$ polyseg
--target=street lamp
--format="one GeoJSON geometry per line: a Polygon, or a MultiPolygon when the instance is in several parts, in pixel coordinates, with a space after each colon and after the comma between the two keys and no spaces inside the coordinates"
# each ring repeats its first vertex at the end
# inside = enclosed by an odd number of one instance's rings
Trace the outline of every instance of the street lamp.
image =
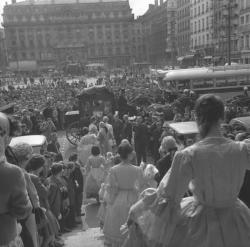
{"type": "Polygon", "coordinates": [[[227,39],[228,53],[227,57],[228,61],[228,65],[231,65],[231,48],[231,41],[232,31],[231,33],[232,24],[235,24],[233,23],[232,22],[233,13],[234,8],[237,7],[237,3],[233,0],[227,0],[227,3],[223,6],[225,9],[227,13],[226,12],[225,16],[227,19],[227,39]]]}
{"type": "Polygon", "coordinates": [[[171,62],[173,69],[175,64],[174,58],[175,54],[175,20],[176,16],[174,15],[177,13],[173,13],[176,11],[176,8],[174,4],[169,0],[167,0],[165,3],[167,7],[167,24],[168,22],[167,28],[168,28],[167,32],[167,36],[168,36],[166,40],[167,43],[170,43],[170,48],[168,45],[168,49],[167,47],[166,52],[170,52],[171,54],[171,62]],[[171,4],[171,6],[169,5],[171,4]],[[169,3],[170,1],[170,4],[169,3]]]}
{"type": "Polygon", "coordinates": [[[228,0],[228,7],[227,5],[228,11],[228,65],[231,65],[231,17],[232,11],[231,0],[228,0]]]}

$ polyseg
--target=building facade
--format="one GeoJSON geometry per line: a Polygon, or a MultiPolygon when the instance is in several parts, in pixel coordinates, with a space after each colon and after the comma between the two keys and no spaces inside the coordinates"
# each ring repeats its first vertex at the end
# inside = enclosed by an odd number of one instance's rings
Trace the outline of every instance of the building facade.
{"type": "Polygon", "coordinates": [[[191,4],[191,0],[177,0],[177,19],[176,17],[177,23],[177,33],[176,38],[177,36],[177,41],[178,55],[179,57],[187,55],[190,53],[190,46],[191,32],[190,25],[191,21],[190,10],[191,4]]]}
{"type": "Polygon", "coordinates": [[[3,22],[6,34],[6,41],[9,61],[12,65],[20,62],[33,61],[40,69],[54,66],[61,68],[69,63],[79,63],[84,64],[97,62],[106,64],[117,67],[128,65],[131,59],[131,30],[134,19],[128,0],[26,0],[18,3],[13,3],[4,7],[3,22]]]}
{"type": "Polygon", "coordinates": [[[147,54],[143,32],[143,26],[140,20],[140,18],[139,18],[134,21],[134,22],[132,30],[132,38],[131,49],[132,53],[131,56],[134,63],[141,63],[147,61],[147,54]]]}
{"type": "Polygon", "coordinates": [[[148,9],[146,13],[137,20],[142,24],[143,45],[145,54],[146,54],[147,63],[148,62],[154,65],[172,65],[173,61],[173,57],[175,60],[176,54],[176,41],[176,35],[176,0],[168,0],[164,2],[163,0],[155,0],[155,4],[150,4],[148,9]]]}
{"type": "Polygon", "coordinates": [[[190,9],[191,21],[190,20],[191,34],[190,47],[193,52],[197,54],[198,53],[199,53],[201,57],[209,56],[213,55],[213,21],[212,23],[213,17],[213,0],[191,0],[191,5],[190,9]]]}
{"type": "Polygon", "coordinates": [[[239,17],[240,21],[239,26],[239,37],[240,35],[239,49],[241,53],[241,62],[246,64],[250,64],[250,1],[246,0],[242,0],[240,3],[240,13],[239,17]]]}
{"type": "Polygon", "coordinates": [[[2,29],[0,29],[0,70],[6,69],[5,68],[7,65],[7,59],[6,46],[5,39],[4,30],[2,29]]]}
{"type": "Polygon", "coordinates": [[[239,31],[239,14],[240,10],[239,5],[240,0],[229,0],[231,1],[225,0],[219,1],[213,0],[213,25],[214,29],[213,32],[214,54],[216,58],[220,58],[224,63],[228,63],[230,57],[232,62],[239,62],[241,55],[239,49],[239,42],[240,38],[239,31]],[[230,54],[229,52],[230,49],[230,54]]]}

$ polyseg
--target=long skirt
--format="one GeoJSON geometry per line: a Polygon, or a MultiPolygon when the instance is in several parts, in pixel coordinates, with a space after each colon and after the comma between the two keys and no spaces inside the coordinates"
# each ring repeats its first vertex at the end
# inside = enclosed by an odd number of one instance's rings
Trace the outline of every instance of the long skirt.
{"type": "Polygon", "coordinates": [[[8,244],[6,245],[0,245],[0,247],[24,247],[22,240],[20,237],[21,236],[17,236],[15,239],[8,244]]]}

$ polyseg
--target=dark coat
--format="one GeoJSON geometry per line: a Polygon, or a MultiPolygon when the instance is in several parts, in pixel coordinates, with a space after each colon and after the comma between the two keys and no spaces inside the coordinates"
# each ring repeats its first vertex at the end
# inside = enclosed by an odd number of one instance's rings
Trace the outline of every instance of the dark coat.
{"type": "Polygon", "coordinates": [[[171,155],[169,154],[166,155],[158,161],[157,160],[156,167],[157,168],[159,172],[156,176],[156,178],[155,178],[158,183],[159,184],[168,171],[171,167],[172,161],[171,155]]]}
{"type": "MultiPolygon", "coordinates": [[[[115,121],[114,121],[113,125],[113,129],[114,137],[116,141],[117,142],[121,142],[121,141],[123,137],[122,138],[123,130],[123,122],[119,119],[115,121]]],[[[117,143],[118,146],[121,143],[117,143]]]]}
{"type": "Polygon", "coordinates": [[[48,177],[49,189],[49,194],[48,198],[51,210],[55,217],[58,219],[59,216],[61,212],[62,202],[62,197],[60,189],[62,185],[61,184],[59,180],[53,176],[52,175],[49,179],[48,177]]]}
{"type": "Polygon", "coordinates": [[[17,236],[17,232],[16,225],[17,220],[21,220],[27,218],[31,214],[32,208],[28,195],[26,188],[25,180],[24,175],[21,169],[9,163],[5,162],[0,164],[0,246],[5,245],[12,241],[17,236]]]}
{"type": "Polygon", "coordinates": [[[32,181],[37,191],[38,197],[39,195],[40,206],[46,209],[47,209],[51,208],[49,206],[48,195],[49,197],[49,189],[42,183],[40,178],[37,176],[33,174],[30,174],[31,181],[32,181]]]}
{"type": "Polygon", "coordinates": [[[122,139],[126,139],[131,143],[133,128],[131,123],[129,121],[128,123],[124,123],[122,131],[122,139]]]}
{"type": "Polygon", "coordinates": [[[76,166],[72,174],[72,178],[74,182],[75,190],[76,193],[79,194],[83,192],[83,185],[84,181],[82,173],[79,165],[76,165],[76,166]]]}
{"type": "Polygon", "coordinates": [[[148,127],[144,124],[143,123],[137,126],[135,126],[135,132],[134,136],[135,144],[135,149],[139,149],[146,148],[148,144],[148,127]]]}

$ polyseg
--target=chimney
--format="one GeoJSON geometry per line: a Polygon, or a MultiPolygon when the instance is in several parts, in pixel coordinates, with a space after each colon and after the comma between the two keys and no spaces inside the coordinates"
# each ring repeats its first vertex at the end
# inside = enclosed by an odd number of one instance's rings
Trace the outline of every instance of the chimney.
{"type": "Polygon", "coordinates": [[[12,4],[15,4],[16,2],[16,0],[12,0],[12,4]]]}
{"type": "Polygon", "coordinates": [[[157,8],[158,4],[158,0],[155,0],[155,5],[157,8]]]}

